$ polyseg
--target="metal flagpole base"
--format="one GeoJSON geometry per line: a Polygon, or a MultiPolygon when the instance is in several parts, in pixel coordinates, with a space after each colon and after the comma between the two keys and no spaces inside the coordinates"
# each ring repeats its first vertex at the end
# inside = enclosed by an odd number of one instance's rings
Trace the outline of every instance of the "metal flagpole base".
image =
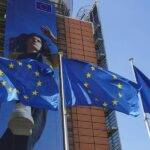
{"type": "Polygon", "coordinates": [[[34,125],[34,123],[31,113],[31,108],[30,106],[26,106],[20,103],[17,103],[15,109],[14,109],[9,121],[8,126],[14,135],[21,135],[28,136],[32,134],[32,129],[34,125]]]}

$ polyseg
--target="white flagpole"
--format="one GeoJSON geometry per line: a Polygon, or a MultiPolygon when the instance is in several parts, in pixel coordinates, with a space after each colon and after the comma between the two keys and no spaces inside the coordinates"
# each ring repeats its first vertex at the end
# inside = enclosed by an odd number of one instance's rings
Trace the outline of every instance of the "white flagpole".
{"type": "MultiPolygon", "coordinates": [[[[149,120],[147,115],[144,111],[144,110],[141,97],[140,93],[138,93],[139,101],[140,105],[142,109],[143,116],[146,127],[148,133],[149,139],[150,137],[150,127],[149,120]]],[[[136,83],[137,83],[137,81],[134,70],[133,65],[133,58],[130,58],[129,61],[130,61],[133,73],[136,83]]]]}
{"type": "Polygon", "coordinates": [[[64,94],[64,88],[63,84],[64,86],[63,79],[63,72],[62,61],[62,57],[63,53],[61,52],[59,52],[59,78],[60,90],[60,94],[61,102],[60,100],[61,106],[62,121],[63,135],[63,144],[64,150],[69,150],[68,134],[67,125],[67,113],[65,105],[64,94]]]}

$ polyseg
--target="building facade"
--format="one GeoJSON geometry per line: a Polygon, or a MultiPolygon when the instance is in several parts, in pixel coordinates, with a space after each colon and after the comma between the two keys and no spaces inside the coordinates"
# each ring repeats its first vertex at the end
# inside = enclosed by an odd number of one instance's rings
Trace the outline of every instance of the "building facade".
{"type": "MultiPolygon", "coordinates": [[[[95,15],[96,8],[94,7],[89,15],[90,17],[87,21],[83,20],[75,19],[69,17],[72,12],[73,5],[72,0],[68,0],[61,1],[57,0],[52,2],[54,2],[57,8],[57,20],[58,36],[57,43],[59,50],[63,52],[65,57],[86,61],[100,65],[102,67],[107,68],[106,57],[102,35],[100,22],[97,15],[95,15]]],[[[109,111],[106,112],[102,109],[95,107],[74,107],[67,110],[68,114],[68,135],[70,150],[85,150],[83,149],[90,150],[121,150],[121,149],[117,127],[116,119],[114,113],[109,111]]],[[[0,0],[0,49],[1,55],[3,52],[4,35],[5,21],[5,12],[7,4],[6,5],[6,0],[0,0]]],[[[61,150],[62,145],[59,149],[61,150]]]]}
{"type": "MultiPolygon", "coordinates": [[[[68,122],[69,140],[70,146],[70,150],[99,150],[97,149],[108,150],[109,148],[107,130],[105,122],[105,118],[103,109],[98,108],[94,107],[73,107],[72,109],[68,109],[68,115],[69,113],[68,122]]],[[[92,63],[97,63],[95,47],[93,37],[93,27],[91,22],[83,21],[78,20],[67,17],[62,16],[62,18],[58,18],[59,23],[58,24],[58,37],[61,39],[58,39],[58,44],[59,50],[63,51],[64,53],[67,57],[85,61],[88,61],[92,63]]]]}

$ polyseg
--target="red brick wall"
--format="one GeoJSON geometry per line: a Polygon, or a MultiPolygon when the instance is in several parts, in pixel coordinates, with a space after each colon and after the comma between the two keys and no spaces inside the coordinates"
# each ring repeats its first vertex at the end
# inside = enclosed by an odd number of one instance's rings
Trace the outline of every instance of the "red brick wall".
{"type": "Polygon", "coordinates": [[[90,23],[84,22],[77,20],[75,20],[70,18],[66,18],[65,21],[66,38],[67,44],[67,53],[68,57],[74,58],[80,60],[84,60],[95,63],[97,62],[96,57],[95,46],[93,40],[92,27],[90,23]]]}
{"type": "MultiPolygon", "coordinates": [[[[94,107],[73,107],[72,109],[68,109],[69,114],[68,121],[68,130],[69,136],[70,150],[108,150],[108,140],[107,129],[106,129],[104,112],[102,109],[94,107]]],[[[70,18],[64,17],[66,18],[59,17],[57,18],[58,32],[58,44],[59,50],[63,51],[64,53],[67,57],[76,59],[81,60],[85,60],[93,63],[97,63],[96,56],[95,47],[93,39],[93,35],[92,24],[88,22],[84,22],[79,20],[77,20],[70,18]]]]}

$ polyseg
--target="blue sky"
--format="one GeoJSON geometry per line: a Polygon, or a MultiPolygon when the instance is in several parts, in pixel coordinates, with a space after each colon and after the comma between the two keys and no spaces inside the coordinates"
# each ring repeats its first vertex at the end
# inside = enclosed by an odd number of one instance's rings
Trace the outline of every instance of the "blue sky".
{"type": "MultiPolygon", "coordinates": [[[[150,49],[150,22],[149,18],[150,16],[150,0],[100,0],[100,7],[99,11],[101,19],[103,33],[105,45],[107,56],[109,70],[117,73],[131,80],[134,80],[132,70],[128,59],[133,56],[135,65],[138,67],[150,78],[149,61],[150,53],[149,49],[150,49]]],[[[117,116],[120,134],[121,141],[123,150],[149,150],[150,144],[150,140],[147,133],[142,116],[142,115],[136,118],[131,117],[117,112],[117,116]]],[[[90,4],[93,0],[84,0],[80,1],[78,0],[74,0],[74,6],[75,10],[74,15],[76,11],[77,13],[77,9],[84,5],[90,4]]]]}

